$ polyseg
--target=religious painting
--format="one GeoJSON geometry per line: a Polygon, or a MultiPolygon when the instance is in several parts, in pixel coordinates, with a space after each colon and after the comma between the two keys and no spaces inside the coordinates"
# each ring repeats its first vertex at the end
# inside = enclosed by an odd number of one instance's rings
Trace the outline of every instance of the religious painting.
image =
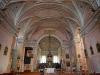
{"type": "Polygon", "coordinates": [[[85,48],[84,50],[85,56],[87,59],[88,55],[87,50],[85,48]]]}
{"type": "Polygon", "coordinates": [[[70,67],[70,62],[66,62],[67,67],[70,67]]]}
{"type": "Polygon", "coordinates": [[[69,54],[66,54],[66,59],[69,59],[69,54]]]}
{"type": "Polygon", "coordinates": [[[25,47],[25,53],[24,60],[24,64],[30,64],[31,63],[31,59],[33,56],[33,48],[31,47],[25,47]]]}
{"type": "Polygon", "coordinates": [[[1,52],[1,47],[2,47],[0,43],[0,50],[1,52]]]}
{"type": "Polygon", "coordinates": [[[99,53],[100,51],[100,43],[98,43],[96,44],[97,50],[99,53]]]}
{"type": "Polygon", "coordinates": [[[31,58],[29,57],[25,57],[24,60],[24,64],[30,64],[31,62],[31,58]]]}
{"type": "Polygon", "coordinates": [[[4,50],[4,55],[7,55],[8,51],[8,47],[6,46],[4,50]]]}
{"type": "Polygon", "coordinates": [[[28,57],[32,58],[33,56],[33,52],[32,51],[34,50],[27,50],[27,57],[28,57]]]}
{"type": "Polygon", "coordinates": [[[78,54],[78,58],[82,57],[80,56],[82,55],[78,54]]]}

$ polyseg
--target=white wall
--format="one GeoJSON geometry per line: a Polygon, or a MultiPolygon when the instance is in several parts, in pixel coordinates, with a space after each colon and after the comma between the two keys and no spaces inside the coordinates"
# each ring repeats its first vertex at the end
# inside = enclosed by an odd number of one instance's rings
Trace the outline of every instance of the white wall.
{"type": "Polygon", "coordinates": [[[0,51],[0,74],[9,72],[9,68],[8,70],[10,64],[9,61],[10,54],[11,50],[12,39],[13,39],[11,35],[10,35],[6,29],[1,26],[0,27],[0,43],[2,46],[2,47],[0,51]],[[8,47],[8,51],[7,55],[3,55],[4,51],[4,50],[6,46],[8,47]]]}
{"type": "Polygon", "coordinates": [[[96,44],[98,41],[100,44],[100,28],[99,24],[97,25],[96,26],[91,32],[86,35],[85,34],[85,39],[86,49],[88,53],[89,59],[89,61],[88,62],[90,66],[89,65],[89,69],[92,71],[96,71],[94,72],[100,73],[100,53],[97,51],[96,44]],[[90,46],[92,46],[94,52],[93,56],[90,51],[90,46]]]}

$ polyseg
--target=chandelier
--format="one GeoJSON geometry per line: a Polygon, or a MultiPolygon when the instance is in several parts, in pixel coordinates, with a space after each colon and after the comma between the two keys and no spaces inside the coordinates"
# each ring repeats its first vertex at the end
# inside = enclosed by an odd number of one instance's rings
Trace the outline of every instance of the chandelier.
{"type": "Polygon", "coordinates": [[[52,59],[53,54],[52,56],[51,49],[51,37],[49,33],[48,42],[49,40],[48,48],[48,52],[47,57],[51,57],[52,59]]]}

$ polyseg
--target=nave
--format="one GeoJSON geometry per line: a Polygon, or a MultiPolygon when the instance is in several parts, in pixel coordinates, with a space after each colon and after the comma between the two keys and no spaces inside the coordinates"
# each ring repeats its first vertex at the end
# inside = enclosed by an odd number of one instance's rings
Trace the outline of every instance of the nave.
{"type": "Polygon", "coordinates": [[[49,72],[50,73],[54,71],[55,75],[100,75],[100,0],[0,0],[0,75],[12,75],[17,73],[18,72],[22,75],[40,75],[42,71],[45,74],[49,72]],[[58,69],[61,71],[56,71],[58,69]],[[25,72],[28,71],[30,72],[25,72]]]}

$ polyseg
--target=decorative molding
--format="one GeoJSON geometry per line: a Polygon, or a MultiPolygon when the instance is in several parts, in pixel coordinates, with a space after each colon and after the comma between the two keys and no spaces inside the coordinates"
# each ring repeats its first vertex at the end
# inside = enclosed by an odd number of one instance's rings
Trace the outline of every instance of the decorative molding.
{"type": "Polygon", "coordinates": [[[8,22],[8,21],[3,13],[2,9],[1,11],[0,9],[0,13],[1,19],[0,17],[1,24],[0,25],[2,25],[2,27],[6,29],[10,34],[15,35],[16,35],[16,28],[8,22]]]}
{"type": "Polygon", "coordinates": [[[0,3],[0,8],[3,9],[4,9],[9,2],[11,0],[1,0],[0,3]]]}
{"type": "Polygon", "coordinates": [[[94,14],[88,22],[87,24],[82,27],[80,32],[83,37],[84,35],[89,33],[92,29],[95,29],[93,28],[97,25],[94,24],[98,21],[96,20],[99,20],[100,14],[100,7],[94,14]],[[88,31],[86,30],[89,29],[88,31]]]}

